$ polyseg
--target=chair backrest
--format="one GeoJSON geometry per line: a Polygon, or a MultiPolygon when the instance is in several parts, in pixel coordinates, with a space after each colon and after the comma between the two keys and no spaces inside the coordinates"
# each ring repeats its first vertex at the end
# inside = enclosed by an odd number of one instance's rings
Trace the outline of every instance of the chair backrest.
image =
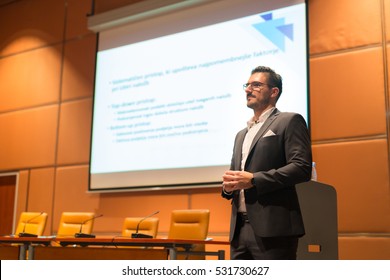
{"type": "Polygon", "coordinates": [[[297,260],[338,260],[338,234],[337,199],[337,194],[334,187],[318,182],[310,181],[296,185],[296,187],[305,227],[306,234],[299,240],[297,255],[297,260]]]}
{"type": "Polygon", "coordinates": [[[48,214],[44,212],[22,212],[19,219],[17,227],[15,233],[16,236],[20,233],[27,233],[34,234],[39,236],[43,234],[46,224],[48,214]]]}
{"type": "Polygon", "coordinates": [[[192,209],[190,210],[176,210],[172,211],[171,215],[171,219],[169,232],[168,237],[170,239],[198,239],[202,240],[206,239],[208,233],[209,221],[210,213],[208,209],[192,209]]]}
{"type": "Polygon", "coordinates": [[[122,229],[122,236],[131,236],[131,234],[136,232],[138,225],[138,233],[146,234],[152,236],[156,238],[158,230],[159,220],[159,218],[153,217],[148,218],[142,221],[143,217],[127,217],[124,221],[122,229]]]}
{"type": "Polygon", "coordinates": [[[61,216],[60,223],[58,229],[57,236],[61,237],[62,236],[73,236],[77,233],[81,232],[82,233],[91,234],[93,228],[95,213],[91,212],[63,212],[61,216]]]}

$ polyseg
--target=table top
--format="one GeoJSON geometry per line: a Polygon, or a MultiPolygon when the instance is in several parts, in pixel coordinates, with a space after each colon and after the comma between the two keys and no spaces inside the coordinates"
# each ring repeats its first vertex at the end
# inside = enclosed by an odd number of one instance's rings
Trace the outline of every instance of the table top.
{"type": "Polygon", "coordinates": [[[72,245],[82,245],[86,246],[90,245],[121,246],[145,246],[168,247],[186,246],[195,244],[216,245],[229,245],[229,241],[220,241],[209,239],[204,240],[184,239],[153,238],[133,238],[121,236],[103,236],[91,238],[76,238],[72,236],[66,237],[48,236],[30,237],[8,236],[0,236],[0,243],[12,243],[35,244],[41,244],[48,245],[52,242],[56,242],[63,246],[72,245]]]}

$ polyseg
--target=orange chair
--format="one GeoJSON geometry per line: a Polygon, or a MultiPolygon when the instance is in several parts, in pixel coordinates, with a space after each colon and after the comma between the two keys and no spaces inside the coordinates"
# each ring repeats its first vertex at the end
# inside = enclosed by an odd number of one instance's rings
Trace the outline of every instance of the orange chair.
{"type": "MultiPolygon", "coordinates": [[[[209,222],[210,213],[208,209],[195,209],[193,210],[176,210],[172,211],[171,215],[171,219],[169,232],[168,237],[170,239],[185,239],[206,240],[208,232],[209,222]]],[[[199,255],[193,255],[189,252],[190,253],[185,255],[184,259],[205,259],[205,256],[199,255]]],[[[192,250],[193,252],[200,251],[205,251],[205,244],[196,244],[192,250]]],[[[180,255],[177,259],[183,259],[180,255]]]]}
{"type": "Polygon", "coordinates": [[[95,213],[91,212],[63,212],[61,216],[60,222],[57,233],[57,237],[65,237],[74,236],[79,233],[87,234],[91,234],[93,227],[94,223],[95,213]]]}
{"type": "Polygon", "coordinates": [[[15,235],[26,236],[41,236],[43,233],[46,225],[48,214],[44,212],[22,212],[19,219],[17,228],[15,232],[15,235]]]}
{"type": "Polygon", "coordinates": [[[159,220],[159,218],[153,217],[152,217],[145,219],[141,217],[127,217],[124,221],[122,229],[122,236],[131,236],[131,235],[136,233],[148,235],[152,237],[152,238],[156,238],[158,230],[159,220]]]}

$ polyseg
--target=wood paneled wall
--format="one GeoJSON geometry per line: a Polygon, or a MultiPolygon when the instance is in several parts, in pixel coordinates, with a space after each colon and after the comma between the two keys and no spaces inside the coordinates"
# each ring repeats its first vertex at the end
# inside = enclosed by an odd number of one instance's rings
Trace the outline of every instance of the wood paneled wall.
{"type": "MultiPolygon", "coordinates": [[[[160,236],[166,236],[169,225],[170,213],[173,209],[210,208],[210,236],[225,241],[229,235],[230,203],[220,198],[219,189],[132,193],[132,192],[93,194],[87,193],[96,41],[96,35],[87,29],[87,14],[91,12],[91,0],[19,0],[0,6],[0,173],[19,171],[17,211],[45,211],[49,213],[48,225],[44,234],[55,234],[62,211],[94,211],[105,215],[95,222],[94,233],[99,234],[119,234],[125,216],[143,216],[160,209],[160,236]]],[[[318,180],[335,187],[338,194],[339,252],[340,259],[390,259],[390,210],[389,155],[390,0],[309,0],[310,91],[311,123],[314,159],[317,163],[318,180]]],[[[119,0],[96,0],[96,13],[102,12],[141,1],[119,0]]]]}
{"type": "Polygon", "coordinates": [[[317,163],[318,179],[335,187],[338,195],[339,257],[343,259],[390,259],[390,197],[389,174],[389,109],[390,15],[390,0],[343,0],[321,1],[309,1],[309,8],[311,97],[311,123],[314,159],[317,163]]]}

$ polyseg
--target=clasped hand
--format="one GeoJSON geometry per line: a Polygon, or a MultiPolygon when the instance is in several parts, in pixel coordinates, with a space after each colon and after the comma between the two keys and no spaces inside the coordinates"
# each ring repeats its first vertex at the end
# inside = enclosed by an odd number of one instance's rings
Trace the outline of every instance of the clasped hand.
{"type": "Polygon", "coordinates": [[[222,175],[223,182],[222,186],[226,192],[231,192],[235,190],[246,189],[253,187],[251,180],[253,178],[253,174],[249,172],[245,171],[232,171],[230,170],[225,172],[223,176],[222,175]]]}

